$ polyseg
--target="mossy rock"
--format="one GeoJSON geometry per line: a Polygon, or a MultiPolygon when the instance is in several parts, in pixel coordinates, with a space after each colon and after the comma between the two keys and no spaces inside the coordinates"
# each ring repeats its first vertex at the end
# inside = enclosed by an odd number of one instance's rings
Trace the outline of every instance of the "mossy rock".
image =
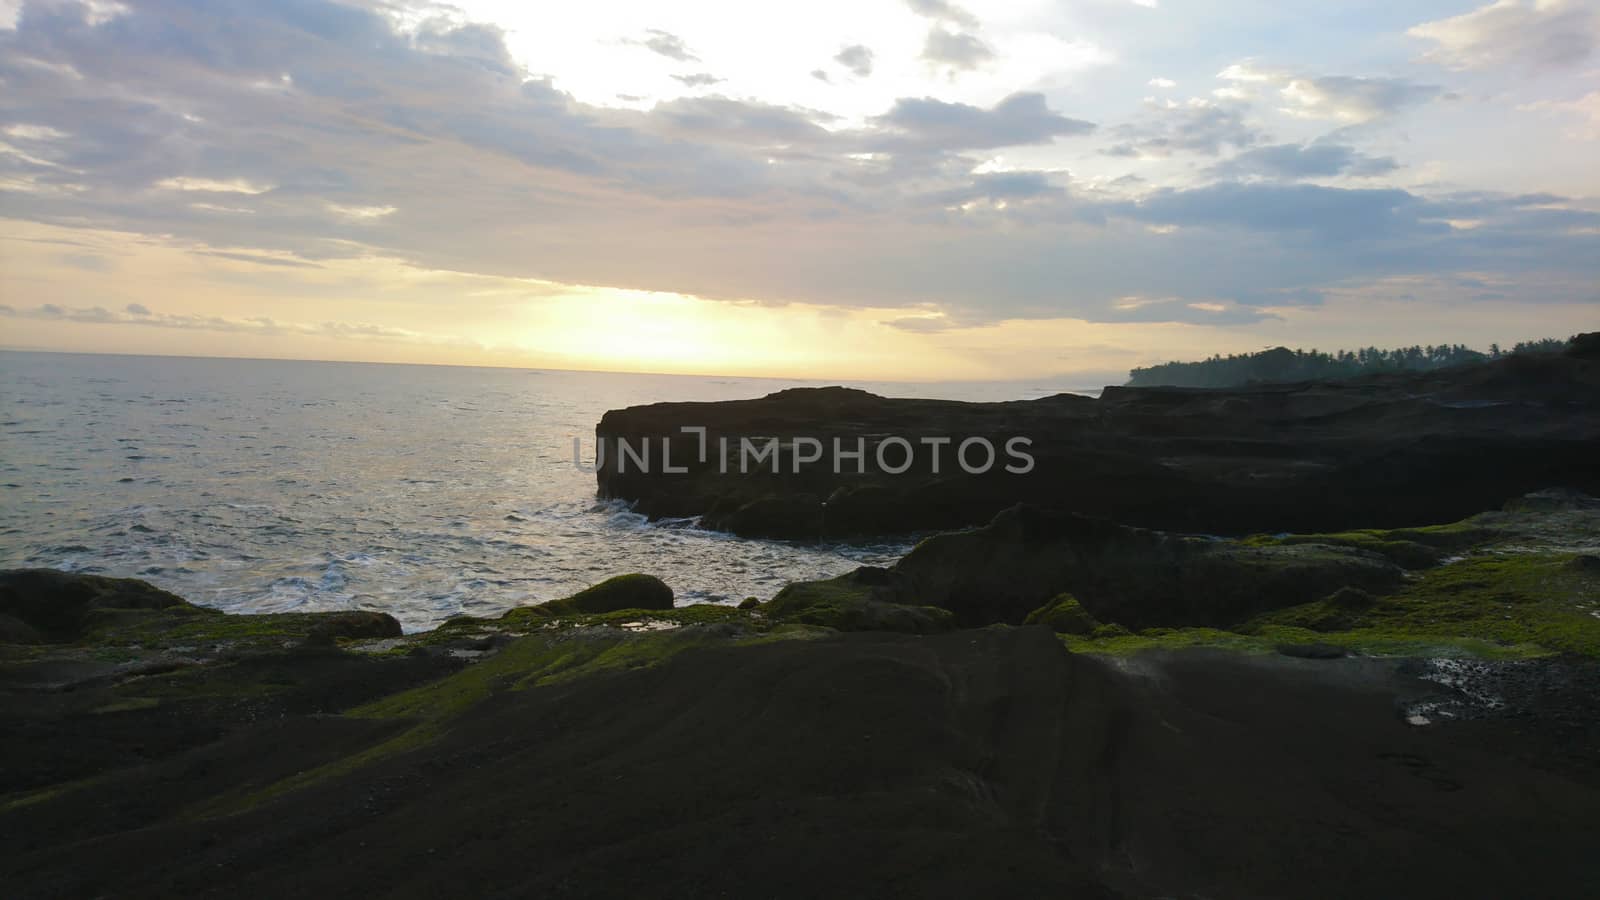
{"type": "Polygon", "coordinates": [[[162,610],[172,608],[197,609],[179,597],[141,580],[77,574],[47,569],[21,569],[0,572],[0,613],[11,621],[4,634],[18,642],[70,642],[81,638],[96,612],[103,610],[162,610]]]}
{"type": "Polygon", "coordinates": [[[787,586],[760,609],[771,621],[833,628],[844,631],[894,631],[914,633],[938,633],[954,628],[954,618],[949,611],[934,607],[904,604],[877,599],[874,595],[874,574],[870,569],[864,577],[853,573],[822,581],[793,583],[787,586]]]}
{"type": "Polygon", "coordinates": [[[583,590],[571,597],[542,604],[533,608],[552,615],[611,613],[626,610],[668,610],[673,608],[674,595],[670,587],[655,576],[643,574],[627,574],[613,577],[583,590]]]}
{"type": "Polygon", "coordinates": [[[1052,601],[1035,610],[1026,617],[1024,624],[1033,625],[1044,625],[1059,633],[1079,635],[1089,635],[1102,625],[1070,594],[1062,594],[1052,601]]]}
{"type": "Polygon", "coordinates": [[[762,497],[744,504],[730,512],[707,514],[706,526],[748,537],[790,540],[813,540],[822,536],[824,525],[824,505],[821,499],[811,494],[784,495],[775,494],[762,497]]]}
{"type": "Polygon", "coordinates": [[[1343,590],[1324,600],[1264,614],[1240,627],[1240,631],[1259,633],[1274,627],[1305,629],[1348,644],[1486,644],[1526,652],[1573,653],[1600,658],[1600,619],[1593,614],[1600,606],[1600,575],[1574,562],[1579,556],[1566,553],[1484,553],[1415,574],[1399,591],[1370,603],[1343,590]]]}
{"type": "Polygon", "coordinates": [[[1181,626],[1226,627],[1264,611],[1318,600],[1347,585],[1382,594],[1402,583],[1404,571],[1388,559],[1366,549],[1322,542],[1248,542],[1201,539],[1130,527],[1063,512],[1020,506],[1002,512],[985,528],[936,536],[923,542],[894,567],[894,582],[878,597],[934,605],[951,610],[959,624],[970,628],[996,623],[1017,624],[1061,594],[1070,592],[1097,621],[1116,621],[1132,627],[1181,626]]]}

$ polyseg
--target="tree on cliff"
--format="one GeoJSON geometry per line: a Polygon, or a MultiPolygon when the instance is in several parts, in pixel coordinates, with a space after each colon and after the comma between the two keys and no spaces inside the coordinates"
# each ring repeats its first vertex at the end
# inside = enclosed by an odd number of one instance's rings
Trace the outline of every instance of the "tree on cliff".
{"type": "MultiPolygon", "coordinates": [[[[1459,344],[1421,345],[1386,350],[1373,347],[1327,353],[1314,348],[1308,351],[1277,347],[1253,353],[1216,355],[1201,361],[1163,363],[1131,370],[1129,386],[1231,387],[1253,383],[1280,383],[1347,378],[1375,372],[1424,371],[1500,358],[1504,353],[1499,344],[1493,344],[1487,354],[1459,344]]],[[[1568,347],[1569,341],[1553,338],[1516,343],[1511,354],[1558,352],[1568,347]]]]}

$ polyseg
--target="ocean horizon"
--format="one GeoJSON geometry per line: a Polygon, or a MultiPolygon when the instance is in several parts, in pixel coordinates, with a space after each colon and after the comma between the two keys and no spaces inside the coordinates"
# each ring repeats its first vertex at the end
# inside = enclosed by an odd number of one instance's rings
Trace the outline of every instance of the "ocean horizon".
{"type": "Polygon", "coordinates": [[[563,597],[616,573],[649,572],[663,577],[683,602],[737,603],[749,595],[766,599],[790,581],[832,576],[863,564],[889,564],[911,546],[907,541],[808,544],[746,539],[699,528],[697,518],[648,522],[622,502],[598,500],[593,476],[573,465],[573,439],[592,456],[594,427],[606,410],[662,401],[746,399],[793,387],[843,384],[886,395],[981,401],[1024,399],[1069,391],[1044,381],[941,383],[804,380],[380,363],[0,351],[0,565],[141,578],[201,604],[237,613],[367,609],[391,613],[410,631],[429,628],[455,614],[494,615],[509,608],[563,597]]]}

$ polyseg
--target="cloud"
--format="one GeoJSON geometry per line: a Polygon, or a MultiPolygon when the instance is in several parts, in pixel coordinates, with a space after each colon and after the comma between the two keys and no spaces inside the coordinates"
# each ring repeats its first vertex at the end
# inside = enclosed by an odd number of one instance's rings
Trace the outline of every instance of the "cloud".
{"type": "Polygon", "coordinates": [[[906,0],[913,13],[935,22],[926,35],[921,56],[924,61],[943,68],[953,77],[958,73],[973,71],[996,58],[996,54],[980,36],[981,25],[975,16],[963,8],[944,0],[906,0]]]}
{"type": "Polygon", "coordinates": [[[130,303],[118,311],[102,307],[73,307],[47,303],[35,307],[19,309],[0,304],[0,317],[70,322],[85,324],[129,326],[242,334],[315,336],[345,340],[367,340],[477,347],[477,343],[453,336],[436,335],[362,322],[327,321],[319,323],[280,322],[266,317],[226,317],[195,314],[174,314],[154,312],[142,304],[130,303]]]}
{"type": "Polygon", "coordinates": [[[1191,190],[1160,189],[1125,210],[1132,218],[1157,224],[1179,226],[1226,226],[1266,232],[1307,232],[1327,239],[1354,240],[1423,229],[1438,233],[1448,231],[1448,225],[1422,225],[1422,200],[1405,191],[1394,189],[1346,189],[1304,185],[1221,183],[1191,190]]]}
{"type": "Polygon", "coordinates": [[[833,136],[818,124],[819,114],[809,111],[718,96],[682,98],[657,105],[652,112],[653,125],[675,135],[702,140],[763,147],[792,146],[819,148],[834,141],[833,136]]]}
{"type": "Polygon", "coordinates": [[[1150,101],[1142,121],[1116,129],[1119,142],[1102,151],[1107,155],[1123,157],[1167,157],[1177,153],[1189,153],[1208,156],[1219,156],[1227,146],[1248,147],[1264,139],[1264,133],[1245,119],[1246,105],[1234,103],[1222,103],[1193,98],[1183,104],[1172,101],[1150,101]]]}
{"type": "Polygon", "coordinates": [[[878,145],[883,149],[929,147],[945,150],[971,150],[1048,143],[1056,138],[1088,134],[1095,128],[1093,123],[1063,116],[1049,109],[1042,93],[1022,92],[1007,96],[991,109],[927,98],[898,100],[889,111],[872,121],[887,132],[878,145]]]}
{"type": "Polygon", "coordinates": [[[714,85],[722,82],[725,80],[708,73],[695,73],[693,74],[672,74],[672,78],[689,87],[704,87],[714,85]]]}
{"type": "Polygon", "coordinates": [[[978,20],[968,11],[946,0],[907,0],[907,4],[913,12],[920,16],[940,22],[945,22],[964,28],[975,29],[979,27],[978,20]]]}
{"type": "Polygon", "coordinates": [[[24,123],[17,123],[4,128],[3,133],[14,139],[26,141],[54,141],[63,139],[71,135],[51,127],[24,123]]]}
{"type": "Polygon", "coordinates": [[[1500,0],[1467,13],[1414,26],[1406,34],[1434,45],[1423,56],[1424,60],[1455,69],[1484,69],[1509,66],[1533,69],[1550,69],[1576,65],[1591,57],[1600,38],[1600,14],[1590,0],[1500,0]]]}
{"type": "Polygon", "coordinates": [[[321,268],[316,263],[281,255],[270,255],[217,250],[192,250],[191,253],[259,265],[293,268],[304,268],[308,269],[321,268]]]}
{"type": "Polygon", "coordinates": [[[1395,171],[1400,165],[1391,157],[1370,157],[1348,146],[1323,142],[1315,142],[1307,144],[1283,144],[1256,148],[1245,151],[1211,168],[1211,174],[1226,178],[1258,177],[1281,179],[1294,179],[1345,175],[1355,177],[1375,177],[1395,171]]]}
{"type": "Polygon", "coordinates": [[[1254,307],[1241,304],[1226,298],[1214,298],[1195,300],[1182,297],[1150,297],[1139,295],[1131,295],[1114,299],[1095,317],[1095,321],[1134,323],[1146,323],[1184,321],[1196,324],[1221,325],[1241,325],[1281,319],[1279,315],[1254,307]]]}
{"type": "Polygon", "coordinates": [[[1148,85],[1159,89],[1171,89],[1177,87],[1177,82],[1167,78],[1157,77],[1149,80],[1148,85]]]}
{"type": "Polygon", "coordinates": [[[982,203],[998,206],[1025,203],[1042,198],[1066,198],[1067,190],[1052,180],[1053,173],[1034,171],[1007,171],[974,175],[970,184],[937,192],[926,197],[929,201],[946,208],[960,208],[982,203]]]}
{"type": "Polygon", "coordinates": [[[929,30],[921,57],[928,62],[949,67],[952,71],[971,71],[996,58],[994,51],[976,35],[970,33],[948,31],[940,27],[929,30]]]}
{"type": "MultiPolygon", "coordinates": [[[[1187,169],[1192,186],[1113,190],[1046,171],[977,171],[1001,150],[1090,134],[1097,126],[1051,106],[1041,92],[1018,92],[991,105],[923,95],[884,101],[880,114],[847,121],[785,104],[698,94],[637,109],[584,104],[545,79],[510,67],[497,30],[401,24],[372,8],[323,0],[269,0],[223,7],[206,0],[161,0],[94,28],[82,6],[53,5],[0,32],[0,121],[65,133],[71,140],[6,139],[40,164],[0,152],[0,200],[10,221],[109,231],[161,246],[217,248],[207,268],[286,292],[375,257],[424,270],[686,294],[716,300],[936,312],[969,323],[1031,318],[1127,319],[1117,298],[1153,298],[1136,315],[1204,323],[1352,281],[1486,273],[1509,283],[1537,272],[1537,302],[1569,296],[1549,285],[1600,283],[1594,216],[1575,201],[1395,190],[1347,191],[1288,183],[1291,174],[1367,165],[1311,145],[1248,156],[1270,144],[1244,104],[1219,100],[1153,107],[1131,129],[1112,132],[1131,154],[1217,156],[1236,148],[1259,182],[1205,184],[1216,173],[1187,169]]],[[[1279,96],[1294,75],[1228,83],[1279,96]]]]}
{"type": "Polygon", "coordinates": [[[397,211],[396,207],[389,205],[370,205],[366,206],[329,203],[326,207],[329,212],[344,219],[358,222],[379,219],[390,215],[397,211]]]}
{"type": "Polygon", "coordinates": [[[858,78],[864,78],[872,75],[874,60],[874,55],[871,49],[863,45],[857,44],[844,47],[832,58],[858,78]]]}
{"type": "Polygon", "coordinates": [[[633,39],[627,42],[640,46],[669,59],[679,62],[698,62],[699,58],[691,52],[684,40],[678,36],[666,31],[655,29],[647,29],[643,38],[633,39]]]}
{"type": "Polygon", "coordinates": [[[1596,90],[1572,101],[1540,101],[1525,105],[1521,109],[1532,111],[1550,112],[1577,119],[1577,125],[1568,131],[1568,136],[1576,140],[1593,141],[1600,141],[1600,90],[1596,90]]]}
{"type": "Polygon", "coordinates": [[[1236,99],[1251,97],[1258,88],[1275,89],[1280,112],[1299,118],[1340,121],[1353,124],[1364,123],[1393,115],[1406,108],[1428,102],[1445,94],[1439,86],[1420,84],[1397,78],[1375,78],[1335,75],[1311,76],[1280,69],[1261,67],[1249,61],[1226,67],[1217,77],[1232,84],[1218,91],[1219,95],[1236,99]]]}
{"type": "Polygon", "coordinates": [[[178,176],[163,179],[155,183],[156,187],[172,190],[217,193],[235,193],[249,195],[257,195],[272,190],[271,186],[256,184],[244,179],[218,179],[178,176]]]}

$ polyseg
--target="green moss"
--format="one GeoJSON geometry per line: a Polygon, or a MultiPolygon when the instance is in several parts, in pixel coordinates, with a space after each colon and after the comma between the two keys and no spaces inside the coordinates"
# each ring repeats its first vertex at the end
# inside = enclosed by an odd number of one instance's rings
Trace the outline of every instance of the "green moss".
{"type": "Polygon", "coordinates": [[[1045,625],[1060,633],[1079,635],[1090,635],[1101,625],[1072,595],[1064,593],[1030,613],[1024,620],[1025,625],[1045,625]]]}
{"type": "Polygon", "coordinates": [[[669,610],[673,605],[673,592],[658,577],[641,574],[628,574],[613,577],[583,590],[573,596],[526,608],[532,611],[542,611],[551,615],[590,614],[604,613],[633,609],[669,610]]]}
{"type": "Polygon", "coordinates": [[[1390,529],[1356,529],[1331,533],[1272,535],[1255,535],[1242,539],[1241,543],[1254,546],[1280,546],[1302,544],[1318,544],[1349,547],[1374,552],[1405,568],[1411,569],[1426,568],[1436,565],[1449,555],[1511,537],[1519,532],[1518,521],[1503,521],[1509,517],[1492,512],[1450,524],[1390,529]]]}
{"type": "Polygon", "coordinates": [[[772,621],[826,627],[846,631],[882,630],[915,633],[935,633],[949,630],[955,626],[952,612],[941,608],[897,603],[874,599],[871,586],[858,582],[852,574],[821,581],[791,583],[759,609],[772,621]]]}
{"type": "Polygon", "coordinates": [[[1214,647],[1244,652],[1266,653],[1272,651],[1273,645],[1262,637],[1242,635],[1223,630],[1209,628],[1149,629],[1136,633],[1119,628],[1114,631],[1108,629],[1089,635],[1061,634],[1061,639],[1068,649],[1080,653],[1120,656],[1151,650],[1196,647],[1214,647]]]}
{"type": "Polygon", "coordinates": [[[447,732],[452,722],[497,693],[549,686],[596,674],[658,665],[689,648],[711,644],[739,646],[782,640],[805,639],[818,635],[815,629],[788,627],[761,633],[731,632],[724,626],[682,628],[669,631],[634,633],[606,627],[544,631],[519,638],[484,660],[446,678],[386,697],[345,713],[356,718],[393,720],[410,724],[405,730],[363,751],[264,787],[219,798],[187,813],[193,819],[238,813],[286,794],[428,744],[447,732]]]}
{"type": "Polygon", "coordinates": [[[100,706],[91,710],[91,714],[106,714],[150,709],[160,705],[160,700],[152,697],[130,697],[100,706]]]}
{"type": "Polygon", "coordinates": [[[1419,657],[1467,657],[1501,659],[1519,659],[1548,655],[1543,648],[1528,644],[1506,645],[1480,639],[1456,637],[1450,638],[1404,634],[1372,629],[1333,633],[1321,633],[1289,626],[1267,626],[1250,633],[1208,628],[1149,629],[1136,633],[1099,633],[1089,636],[1061,635],[1062,642],[1073,652],[1096,655],[1125,656],[1148,651],[1193,648],[1211,648],[1249,654],[1275,653],[1287,645],[1324,644],[1342,648],[1352,653],[1373,656],[1419,657]]]}
{"type": "Polygon", "coordinates": [[[496,618],[461,616],[451,618],[431,632],[414,637],[410,643],[421,645],[448,644],[474,635],[501,634],[522,635],[540,631],[582,629],[598,626],[609,626],[630,630],[640,630],[724,623],[731,623],[752,629],[763,629],[770,626],[765,617],[753,614],[756,610],[706,603],[668,609],[629,609],[593,614],[574,613],[555,616],[542,607],[517,607],[496,618]]]}
{"type": "Polygon", "coordinates": [[[1573,563],[1575,553],[1500,554],[1491,552],[1416,573],[1400,590],[1361,609],[1330,599],[1268,613],[1249,622],[1240,630],[1255,631],[1272,626],[1295,627],[1319,633],[1319,640],[1336,638],[1394,644],[1471,641],[1517,654],[1564,652],[1600,657],[1600,577],[1573,563]]]}
{"type": "Polygon", "coordinates": [[[1487,552],[1413,573],[1396,591],[1383,598],[1346,588],[1323,600],[1262,614],[1231,628],[1149,628],[1133,634],[1115,626],[1100,626],[1088,634],[1063,635],[1064,644],[1076,652],[1119,655],[1157,649],[1212,647],[1243,652],[1272,652],[1283,645],[1321,643],[1368,655],[1397,656],[1469,656],[1489,658],[1527,658],[1566,652],[1600,658],[1600,574],[1572,553],[1517,553],[1487,552]]]}
{"type": "Polygon", "coordinates": [[[134,647],[208,647],[225,644],[240,649],[275,649],[320,638],[331,644],[341,638],[382,636],[387,627],[399,628],[389,618],[366,612],[330,612],[263,614],[230,614],[204,607],[184,606],[156,610],[138,609],[96,609],[88,614],[81,642],[103,648],[134,647]]]}

